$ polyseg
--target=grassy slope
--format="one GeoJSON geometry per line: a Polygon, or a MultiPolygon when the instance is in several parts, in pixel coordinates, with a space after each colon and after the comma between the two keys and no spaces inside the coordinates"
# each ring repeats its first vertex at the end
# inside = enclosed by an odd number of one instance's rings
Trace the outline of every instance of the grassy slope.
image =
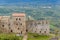
{"type": "Polygon", "coordinates": [[[58,28],[56,26],[50,25],[50,28],[53,29],[58,28]]]}
{"type": "Polygon", "coordinates": [[[0,40],[22,40],[22,37],[19,37],[14,34],[0,34],[0,40]]]}
{"type": "Polygon", "coordinates": [[[58,30],[59,32],[60,28],[57,27],[53,25],[50,25],[50,29],[55,30],[53,31],[58,30]]]}
{"type": "Polygon", "coordinates": [[[34,34],[30,34],[32,33],[28,34],[28,40],[48,40],[52,37],[50,36],[42,35],[34,34]]]}
{"type": "MultiPolygon", "coordinates": [[[[48,39],[52,37],[51,36],[41,35],[29,33],[28,36],[28,40],[50,40],[48,39]]],[[[22,37],[19,37],[14,34],[0,34],[0,40],[22,40],[22,37]]]]}

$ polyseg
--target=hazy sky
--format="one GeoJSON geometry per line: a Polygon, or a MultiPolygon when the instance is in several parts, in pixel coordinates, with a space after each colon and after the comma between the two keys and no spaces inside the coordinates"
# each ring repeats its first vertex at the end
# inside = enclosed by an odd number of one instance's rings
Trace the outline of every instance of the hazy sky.
{"type": "Polygon", "coordinates": [[[60,0],[0,0],[0,5],[8,3],[6,4],[13,4],[14,2],[14,4],[18,3],[22,3],[26,2],[27,3],[32,3],[30,2],[38,4],[38,2],[43,4],[47,3],[46,4],[50,3],[53,4],[60,4],[60,0]]]}

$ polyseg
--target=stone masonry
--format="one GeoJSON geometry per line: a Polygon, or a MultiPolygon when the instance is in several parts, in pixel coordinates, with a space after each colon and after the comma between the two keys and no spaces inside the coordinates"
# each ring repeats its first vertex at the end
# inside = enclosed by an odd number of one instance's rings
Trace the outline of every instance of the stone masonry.
{"type": "Polygon", "coordinates": [[[25,35],[27,31],[28,32],[40,34],[45,34],[43,35],[49,34],[50,31],[49,22],[48,20],[26,20],[26,14],[24,13],[14,13],[10,16],[0,16],[0,33],[14,33],[22,35],[25,35]]]}

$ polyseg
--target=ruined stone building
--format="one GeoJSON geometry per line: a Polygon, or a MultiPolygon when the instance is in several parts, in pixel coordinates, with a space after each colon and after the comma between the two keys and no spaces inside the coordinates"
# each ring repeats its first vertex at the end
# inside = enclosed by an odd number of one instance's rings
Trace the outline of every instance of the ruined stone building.
{"type": "Polygon", "coordinates": [[[42,34],[49,34],[50,30],[49,25],[49,21],[45,20],[26,20],[26,16],[25,13],[14,13],[10,16],[0,16],[0,33],[14,33],[23,35],[27,32],[35,33],[42,34]]]}
{"type": "Polygon", "coordinates": [[[24,13],[19,13],[21,14],[15,13],[13,15],[12,13],[11,25],[12,27],[11,28],[12,30],[10,31],[18,34],[25,34],[26,30],[26,24],[25,20],[26,22],[26,17],[24,13]]]}
{"type": "Polygon", "coordinates": [[[40,34],[44,34],[45,35],[49,34],[50,30],[49,25],[49,21],[45,20],[29,20],[31,21],[27,21],[27,28],[28,32],[40,34]]]}
{"type": "Polygon", "coordinates": [[[12,33],[23,34],[21,35],[25,34],[26,30],[26,24],[25,26],[26,22],[25,23],[26,19],[25,21],[26,17],[24,13],[14,13],[10,16],[0,16],[0,31],[3,33],[12,33]]]}
{"type": "Polygon", "coordinates": [[[0,16],[0,31],[4,33],[8,33],[9,31],[9,24],[10,16],[0,16]]]}

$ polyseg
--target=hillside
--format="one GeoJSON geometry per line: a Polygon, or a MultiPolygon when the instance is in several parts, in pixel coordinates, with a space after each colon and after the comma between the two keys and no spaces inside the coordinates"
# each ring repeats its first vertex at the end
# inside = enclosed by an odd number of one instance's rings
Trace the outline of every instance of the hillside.
{"type": "Polygon", "coordinates": [[[38,20],[42,18],[45,19],[50,20],[50,23],[59,28],[60,28],[60,6],[58,5],[54,6],[42,6],[36,7],[32,6],[34,7],[30,6],[22,6],[24,7],[20,6],[0,6],[0,15],[10,15],[14,12],[25,12],[28,18],[28,16],[31,16],[33,19],[38,20]]]}

